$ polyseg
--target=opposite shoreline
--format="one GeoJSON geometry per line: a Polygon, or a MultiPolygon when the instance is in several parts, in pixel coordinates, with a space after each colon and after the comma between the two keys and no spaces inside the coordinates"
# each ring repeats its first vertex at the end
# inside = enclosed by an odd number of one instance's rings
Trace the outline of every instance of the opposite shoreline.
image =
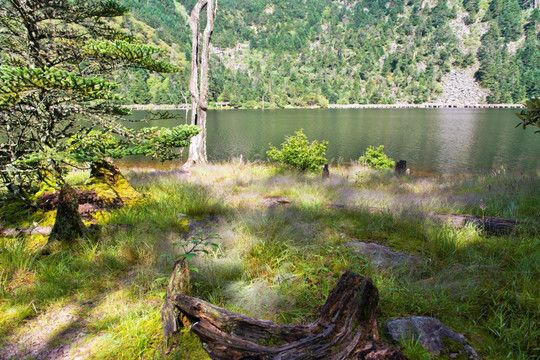
{"type": "MultiPolygon", "coordinates": [[[[444,104],[426,103],[424,104],[350,104],[346,105],[334,104],[330,104],[326,107],[315,106],[299,107],[288,106],[283,108],[266,108],[266,110],[283,109],[319,109],[323,108],[334,109],[431,109],[440,108],[471,109],[514,109],[525,108],[523,104],[444,104]]],[[[166,105],[147,104],[143,105],[139,104],[133,104],[129,105],[123,105],[123,107],[132,110],[187,110],[191,109],[191,105],[182,104],[166,105]]],[[[223,110],[252,109],[261,110],[261,108],[238,108],[230,106],[226,103],[216,103],[209,106],[210,110],[223,110]]]]}

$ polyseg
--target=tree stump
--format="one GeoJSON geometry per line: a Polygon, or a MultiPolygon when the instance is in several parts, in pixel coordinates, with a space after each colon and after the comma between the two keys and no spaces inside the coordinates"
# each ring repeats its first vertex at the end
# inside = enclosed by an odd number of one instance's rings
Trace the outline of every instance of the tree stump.
{"type": "Polygon", "coordinates": [[[406,173],[407,169],[407,164],[406,160],[400,160],[395,163],[394,170],[396,175],[402,175],[406,173]]]}
{"type": "Polygon", "coordinates": [[[68,184],[64,184],[59,195],[55,223],[51,231],[48,242],[49,243],[56,240],[68,243],[72,242],[78,238],[86,235],[87,232],[78,209],[79,202],[76,191],[68,184]]]}
{"type": "Polygon", "coordinates": [[[330,177],[329,166],[328,164],[325,164],[323,168],[322,179],[326,179],[330,177]]]}
{"type": "Polygon", "coordinates": [[[123,178],[123,177],[118,167],[114,164],[108,161],[102,160],[104,161],[100,161],[91,163],[90,178],[95,179],[106,182],[112,186],[116,185],[119,179],[123,178]]]}
{"type": "MultiPolygon", "coordinates": [[[[200,337],[206,351],[212,359],[229,360],[252,359],[281,359],[286,360],[313,359],[338,360],[351,359],[406,359],[399,349],[379,340],[379,336],[375,314],[378,301],[378,292],[371,280],[350,272],[345,272],[321,309],[320,315],[314,323],[303,325],[281,325],[239,314],[220,308],[204,301],[181,294],[167,294],[166,299],[177,314],[175,318],[178,324],[191,325],[191,330],[200,337]]],[[[172,316],[162,312],[162,318],[172,316]]]]}
{"type": "Polygon", "coordinates": [[[182,320],[182,316],[171,300],[169,294],[180,294],[189,293],[191,289],[189,269],[188,268],[185,260],[181,259],[175,263],[171,275],[163,305],[161,311],[161,320],[165,339],[171,338],[174,334],[178,332],[183,325],[184,320],[182,320]]]}
{"type": "Polygon", "coordinates": [[[101,202],[108,207],[120,207],[126,204],[126,202],[135,199],[142,197],[128,182],[124,177],[116,165],[108,161],[99,161],[91,164],[91,168],[90,177],[85,184],[85,189],[96,193],[101,202]]]}

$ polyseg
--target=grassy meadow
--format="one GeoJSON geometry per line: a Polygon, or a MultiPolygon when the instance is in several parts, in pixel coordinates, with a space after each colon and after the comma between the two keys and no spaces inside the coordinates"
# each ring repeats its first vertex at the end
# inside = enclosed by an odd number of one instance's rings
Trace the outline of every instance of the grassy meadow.
{"type": "MultiPolygon", "coordinates": [[[[333,166],[330,178],[323,180],[319,174],[298,173],[261,163],[232,162],[197,166],[188,174],[126,169],[122,173],[145,198],[125,207],[97,214],[96,219],[104,231],[48,256],[38,256],[38,250],[47,238],[35,235],[0,239],[0,358],[57,359],[208,359],[197,337],[184,330],[177,349],[165,352],[159,315],[173,259],[182,255],[178,244],[196,229],[198,236],[220,244],[190,260],[193,295],[230,310],[281,323],[301,323],[313,320],[343,271],[349,269],[372,278],[380,291],[379,327],[390,317],[433,316],[464,335],[483,359],[528,359],[540,357],[540,173],[510,173],[503,171],[456,175],[395,177],[392,172],[370,170],[359,166],[333,166]],[[488,235],[473,226],[457,228],[435,222],[422,214],[428,211],[523,219],[512,235],[488,235]],[[381,244],[418,257],[420,261],[412,266],[382,269],[345,245],[355,240],[381,244]],[[360,205],[364,208],[328,208],[328,204],[360,205]],[[288,204],[268,205],[272,199],[286,199],[288,204]],[[370,212],[367,207],[379,207],[380,211],[370,212]]],[[[411,359],[432,358],[415,341],[400,344],[411,359]]],[[[77,185],[85,181],[85,173],[75,173],[70,180],[77,185]]],[[[5,215],[2,226],[10,226],[5,215]]]]}

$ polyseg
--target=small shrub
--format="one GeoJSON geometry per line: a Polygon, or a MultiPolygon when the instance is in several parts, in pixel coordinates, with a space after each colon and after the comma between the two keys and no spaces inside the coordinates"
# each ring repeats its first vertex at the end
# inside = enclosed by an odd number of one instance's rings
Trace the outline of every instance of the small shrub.
{"type": "Polygon", "coordinates": [[[384,145],[380,145],[380,146],[376,148],[373,146],[369,146],[366,150],[365,154],[359,158],[359,162],[363,165],[377,169],[389,169],[393,168],[395,164],[394,160],[388,158],[384,151],[384,145]]]}
{"type": "Polygon", "coordinates": [[[286,141],[281,144],[281,150],[278,150],[277,148],[270,144],[270,149],[267,153],[269,158],[276,161],[285,166],[289,166],[304,171],[308,170],[315,171],[319,170],[321,166],[327,163],[327,160],[324,156],[328,148],[328,141],[323,141],[320,143],[317,141],[309,142],[302,128],[292,136],[286,137],[286,141]]]}

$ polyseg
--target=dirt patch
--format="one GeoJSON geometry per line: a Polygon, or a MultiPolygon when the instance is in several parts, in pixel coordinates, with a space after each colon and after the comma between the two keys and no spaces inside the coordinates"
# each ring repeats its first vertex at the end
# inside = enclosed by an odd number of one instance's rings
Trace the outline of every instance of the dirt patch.
{"type": "MultiPolygon", "coordinates": [[[[90,219],[94,213],[108,209],[115,209],[120,208],[123,204],[122,199],[118,198],[111,200],[106,200],[99,197],[96,191],[92,190],[76,190],[76,193],[79,199],[79,211],[83,219],[90,219]]],[[[46,193],[38,197],[37,202],[37,207],[45,212],[54,210],[57,208],[59,193],[55,192],[53,193],[46,193]]]]}
{"type": "Polygon", "coordinates": [[[85,328],[88,322],[83,315],[88,309],[88,305],[76,305],[72,304],[59,309],[51,310],[26,323],[21,333],[12,337],[7,344],[0,345],[0,360],[22,359],[29,358],[42,360],[47,359],[68,359],[71,348],[85,335],[85,328]]]}

